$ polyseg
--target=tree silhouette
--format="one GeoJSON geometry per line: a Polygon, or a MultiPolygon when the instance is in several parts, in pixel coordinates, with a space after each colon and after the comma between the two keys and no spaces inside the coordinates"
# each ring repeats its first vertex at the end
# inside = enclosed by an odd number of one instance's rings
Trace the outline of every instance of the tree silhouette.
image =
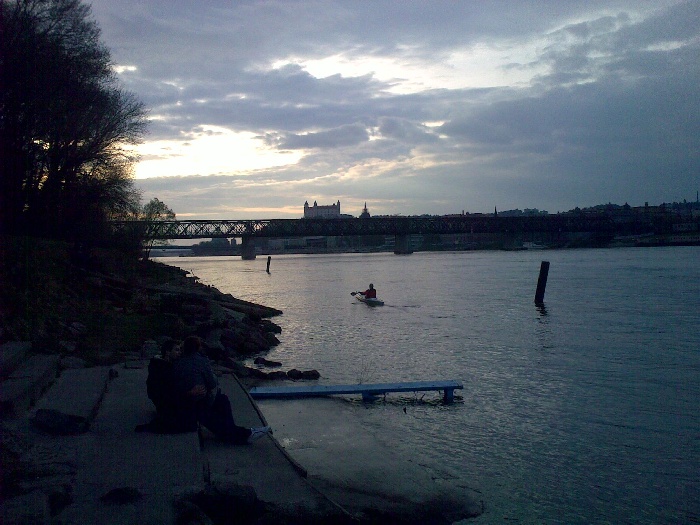
{"type": "Polygon", "coordinates": [[[119,87],[108,49],[99,41],[100,29],[90,17],[90,7],[77,0],[0,0],[0,160],[0,232],[25,232],[76,239],[89,227],[110,218],[132,215],[138,211],[139,195],[132,185],[131,168],[136,157],[125,146],[139,142],[146,130],[146,112],[142,104],[132,95],[119,87]]]}

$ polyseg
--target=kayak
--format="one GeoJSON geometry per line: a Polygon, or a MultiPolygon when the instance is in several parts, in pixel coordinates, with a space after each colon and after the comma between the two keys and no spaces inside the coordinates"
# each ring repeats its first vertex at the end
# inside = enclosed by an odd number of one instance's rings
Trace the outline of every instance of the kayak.
{"type": "Polygon", "coordinates": [[[384,304],[385,303],[381,300],[376,298],[366,298],[361,294],[358,293],[354,296],[357,300],[366,304],[369,306],[383,306],[384,304]]]}

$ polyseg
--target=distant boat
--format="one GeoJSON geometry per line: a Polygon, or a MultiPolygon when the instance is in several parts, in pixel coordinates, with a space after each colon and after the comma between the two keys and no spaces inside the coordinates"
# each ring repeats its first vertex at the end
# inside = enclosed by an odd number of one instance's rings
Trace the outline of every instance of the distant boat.
{"type": "Polygon", "coordinates": [[[541,250],[549,248],[545,245],[538,244],[534,242],[524,242],[523,245],[523,249],[534,250],[541,250]]]}

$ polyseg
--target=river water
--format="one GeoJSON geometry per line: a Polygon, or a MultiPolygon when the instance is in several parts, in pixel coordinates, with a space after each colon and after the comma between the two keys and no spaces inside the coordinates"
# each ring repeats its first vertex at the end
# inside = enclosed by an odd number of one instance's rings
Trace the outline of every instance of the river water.
{"type": "MultiPolygon", "coordinates": [[[[159,260],[193,272],[200,280],[234,296],[283,310],[274,321],[282,327],[281,343],[265,357],[285,363],[283,369],[318,369],[322,384],[458,379],[465,385],[452,406],[441,405],[438,394],[392,394],[374,404],[337,400],[363,434],[388,439],[391,447],[460,486],[478,489],[486,510],[473,523],[700,523],[700,247],[450,253],[305,255],[274,256],[267,274],[265,256],[248,262],[235,257],[165,258],[159,260]],[[371,280],[386,304],[372,309],[354,300],[349,292],[365,289],[371,280]],[[541,261],[551,261],[544,308],[534,306],[534,295],[541,261]]],[[[283,442],[294,443],[294,425],[284,425],[283,442]]]]}

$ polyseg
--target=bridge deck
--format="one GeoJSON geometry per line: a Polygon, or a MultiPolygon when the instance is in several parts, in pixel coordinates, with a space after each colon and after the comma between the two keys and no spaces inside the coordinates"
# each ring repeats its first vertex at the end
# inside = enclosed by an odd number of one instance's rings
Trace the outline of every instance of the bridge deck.
{"type": "Polygon", "coordinates": [[[435,381],[404,382],[346,385],[317,385],[297,387],[253,387],[249,393],[254,399],[311,397],[333,395],[362,394],[363,400],[371,400],[375,396],[393,392],[430,391],[444,390],[444,401],[448,403],[453,401],[455,389],[463,389],[463,384],[455,380],[439,380],[435,381]]]}

